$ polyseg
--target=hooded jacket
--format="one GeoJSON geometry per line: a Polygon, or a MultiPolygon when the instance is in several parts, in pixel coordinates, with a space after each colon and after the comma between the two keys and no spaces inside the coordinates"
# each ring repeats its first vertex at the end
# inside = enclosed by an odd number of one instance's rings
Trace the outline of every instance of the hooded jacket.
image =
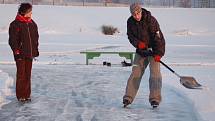
{"type": "Polygon", "coordinates": [[[152,48],[153,54],[154,55],[156,55],[163,56],[165,52],[165,40],[163,34],[160,29],[160,27],[155,17],[152,16],[150,12],[143,8],[142,9],[142,17],[140,21],[136,21],[133,17],[134,16],[130,16],[127,21],[127,33],[129,41],[136,49],[136,51],[139,55],[144,56],[145,56],[144,53],[141,53],[142,49],[138,49],[138,45],[140,41],[144,42],[146,46],[146,51],[148,48],[152,48]]]}
{"type": "Polygon", "coordinates": [[[24,18],[24,17],[18,14],[13,22],[10,23],[9,30],[9,44],[11,48],[14,53],[14,58],[15,56],[15,51],[19,50],[21,58],[31,58],[31,59],[35,57],[39,56],[38,45],[39,47],[38,38],[39,40],[38,28],[36,23],[31,19],[24,18]]]}

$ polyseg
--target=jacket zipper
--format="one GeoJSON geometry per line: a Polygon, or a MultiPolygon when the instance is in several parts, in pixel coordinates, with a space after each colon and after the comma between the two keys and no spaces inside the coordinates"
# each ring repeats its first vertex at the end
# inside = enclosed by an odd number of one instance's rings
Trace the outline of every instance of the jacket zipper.
{"type": "Polygon", "coordinates": [[[32,42],[30,32],[28,22],[27,24],[28,32],[30,43],[30,51],[31,51],[30,53],[31,55],[30,54],[31,58],[33,54],[32,53],[32,42]]]}

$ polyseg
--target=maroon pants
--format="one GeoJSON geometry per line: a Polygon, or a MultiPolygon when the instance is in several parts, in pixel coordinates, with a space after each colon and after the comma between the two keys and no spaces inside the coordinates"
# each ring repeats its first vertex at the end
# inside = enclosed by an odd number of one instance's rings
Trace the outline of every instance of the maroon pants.
{"type": "Polygon", "coordinates": [[[30,98],[31,90],[31,77],[32,63],[32,59],[24,59],[20,60],[16,60],[17,73],[16,76],[16,95],[17,99],[23,98],[27,99],[25,98],[30,98]]]}

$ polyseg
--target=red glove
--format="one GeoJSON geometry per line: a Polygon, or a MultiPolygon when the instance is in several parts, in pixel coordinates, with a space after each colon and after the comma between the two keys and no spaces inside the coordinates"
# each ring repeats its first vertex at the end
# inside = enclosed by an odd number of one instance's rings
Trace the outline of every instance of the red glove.
{"type": "Polygon", "coordinates": [[[20,49],[19,51],[18,49],[14,51],[15,56],[16,55],[20,54],[20,49]]]}
{"type": "Polygon", "coordinates": [[[145,49],[146,47],[145,43],[143,42],[139,42],[138,44],[138,48],[141,49],[145,49]]]}
{"type": "Polygon", "coordinates": [[[154,58],[155,62],[160,62],[161,56],[157,55],[155,55],[154,58]]]}

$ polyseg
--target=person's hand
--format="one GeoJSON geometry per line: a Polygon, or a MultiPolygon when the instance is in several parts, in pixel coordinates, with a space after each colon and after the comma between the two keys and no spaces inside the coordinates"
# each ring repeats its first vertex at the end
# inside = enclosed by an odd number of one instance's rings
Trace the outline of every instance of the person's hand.
{"type": "Polygon", "coordinates": [[[14,54],[15,60],[21,60],[22,59],[20,49],[19,51],[18,49],[14,51],[14,54]]]}
{"type": "Polygon", "coordinates": [[[140,56],[144,58],[149,56],[153,56],[153,52],[150,50],[141,49],[137,49],[136,51],[140,56]]]}
{"type": "Polygon", "coordinates": [[[141,49],[145,49],[146,47],[145,43],[143,42],[139,42],[138,44],[138,48],[141,49]]]}
{"type": "Polygon", "coordinates": [[[155,55],[154,58],[155,62],[160,62],[161,56],[157,55],[155,55]]]}
{"type": "Polygon", "coordinates": [[[19,51],[18,49],[14,51],[15,56],[16,55],[19,55],[20,53],[20,49],[19,51]]]}

